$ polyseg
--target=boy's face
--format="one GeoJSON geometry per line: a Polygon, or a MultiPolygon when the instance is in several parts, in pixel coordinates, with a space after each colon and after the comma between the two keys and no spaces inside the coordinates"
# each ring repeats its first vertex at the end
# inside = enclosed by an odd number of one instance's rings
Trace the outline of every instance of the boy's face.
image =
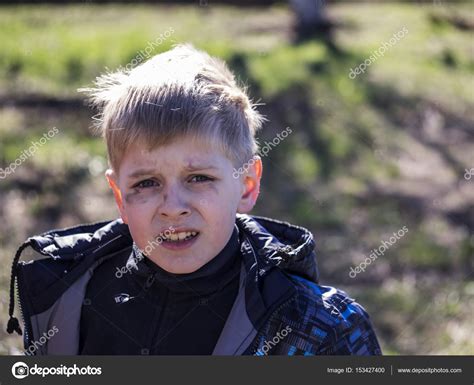
{"type": "Polygon", "coordinates": [[[155,263],[168,272],[180,274],[194,272],[213,258],[223,249],[232,234],[236,213],[248,213],[254,206],[259,193],[262,164],[258,157],[253,165],[249,166],[248,171],[235,178],[234,165],[210,140],[195,140],[185,137],[176,140],[170,144],[149,151],[137,144],[128,149],[122,160],[118,171],[107,170],[106,176],[113,191],[123,221],[128,224],[132,237],[139,248],[155,263]],[[190,239],[181,241],[163,240],[163,234],[169,238],[170,234],[183,236],[187,235],[190,239]]]}

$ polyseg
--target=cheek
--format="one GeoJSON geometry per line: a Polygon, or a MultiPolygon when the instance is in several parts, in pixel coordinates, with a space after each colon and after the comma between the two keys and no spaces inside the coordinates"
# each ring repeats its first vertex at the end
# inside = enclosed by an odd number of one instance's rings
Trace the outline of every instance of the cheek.
{"type": "Polygon", "coordinates": [[[222,183],[218,186],[215,185],[211,186],[202,194],[201,205],[210,209],[219,212],[225,212],[234,209],[237,205],[240,198],[241,186],[237,184],[226,181],[222,183]]]}
{"type": "Polygon", "coordinates": [[[147,194],[127,193],[124,198],[124,203],[123,208],[128,220],[128,224],[133,237],[137,234],[146,234],[146,230],[149,229],[152,218],[157,202],[156,196],[152,194],[147,194]]]}
{"type": "Polygon", "coordinates": [[[240,199],[240,187],[237,185],[227,184],[218,191],[217,189],[210,189],[202,198],[199,205],[205,216],[217,223],[225,224],[229,221],[229,216],[233,218],[235,215],[240,199]]]}
{"type": "Polygon", "coordinates": [[[134,191],[128,192],[124,195],[126,205],[131,208],[135,208],[139,209],[142,206],[150,204],[157,204],[159,197],[158,191],[152,188],[148,188],[139,192],[134,191]]]}
{"type": "Polygon", "coordinates": [[[229,231],[231,231],[235,221],[235,217],[237,210],[237,206],[229,192],[228,194],[224,194],[212,198],[214,199],[201,199],[200,212],[210,229],[208,235],[212,241],[219,242],[228,235],[229,231]]]}
{"type": "Polygon", "coordinates": [[[133,240],[142,250],[146,246],[147,242],[151,239],[153,239],[154,235],[149,233],[151,228],[150,223],[150,219],[142,215],[138,212],[134,211],[133,213],[128,216],[128,227],[133,240]]]}
{"type": "Polygon", "coordinates": [[[132,211],[127,212],[128,224],[129,227],[132,234],[133,235],[140,233],[142,233],[148,229],[150,227],[149,224],[150,223],[149,218],[146,217],[146,212],[142,213],[138,211],[134,210],[132,211]]]}

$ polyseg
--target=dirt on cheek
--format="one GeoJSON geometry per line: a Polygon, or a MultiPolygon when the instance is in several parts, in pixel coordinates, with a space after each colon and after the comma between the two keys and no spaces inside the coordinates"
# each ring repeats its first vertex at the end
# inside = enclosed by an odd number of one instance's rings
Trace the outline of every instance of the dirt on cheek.
{"type": "Polygon", "coordinates": [[[140,205],[149,203],[152,200],[153,196],[152,194],[131,192],[132,193],[127,193],[125,196],[125,202],[129,205],[140,205]]]}

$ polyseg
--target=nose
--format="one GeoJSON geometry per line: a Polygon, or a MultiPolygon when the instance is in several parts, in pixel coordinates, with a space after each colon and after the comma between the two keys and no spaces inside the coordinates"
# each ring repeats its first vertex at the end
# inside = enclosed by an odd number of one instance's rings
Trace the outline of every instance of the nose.
{"type": "Polygon", "coordinates": [[[160,217],[163,217],[168,219],[172,219],[186,217],[190,215],[191,211],[186,201],[184,194],[180,191],[178,187],[171,186],[165,191],[163,191],[163,200],[161,204],[158,209],[160,217]]]}

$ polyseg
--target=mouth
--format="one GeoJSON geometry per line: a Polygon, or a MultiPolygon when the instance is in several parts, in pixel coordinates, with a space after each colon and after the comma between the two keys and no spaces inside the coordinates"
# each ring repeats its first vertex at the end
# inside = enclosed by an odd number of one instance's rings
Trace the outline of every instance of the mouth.
{"type": "Polygon", "coordinates": [[[162,237],[162,241],[160,246],[171,251],[182,251],[186,249],[191,247],[199,238],[200,232],[194,231],[176,231],[170,234],[168,233],[162,237]]]}
{"type": "Polygon", "coordinates": [[[177,244],[186,242],[194,239],[198,237],[200,233],[200,232],[192,230],[188,230],[190,231],[176,231],[172,232],[168,231],[161,233],[160,233],[159,237],[161,238],[163,243],[177,244]]]}

